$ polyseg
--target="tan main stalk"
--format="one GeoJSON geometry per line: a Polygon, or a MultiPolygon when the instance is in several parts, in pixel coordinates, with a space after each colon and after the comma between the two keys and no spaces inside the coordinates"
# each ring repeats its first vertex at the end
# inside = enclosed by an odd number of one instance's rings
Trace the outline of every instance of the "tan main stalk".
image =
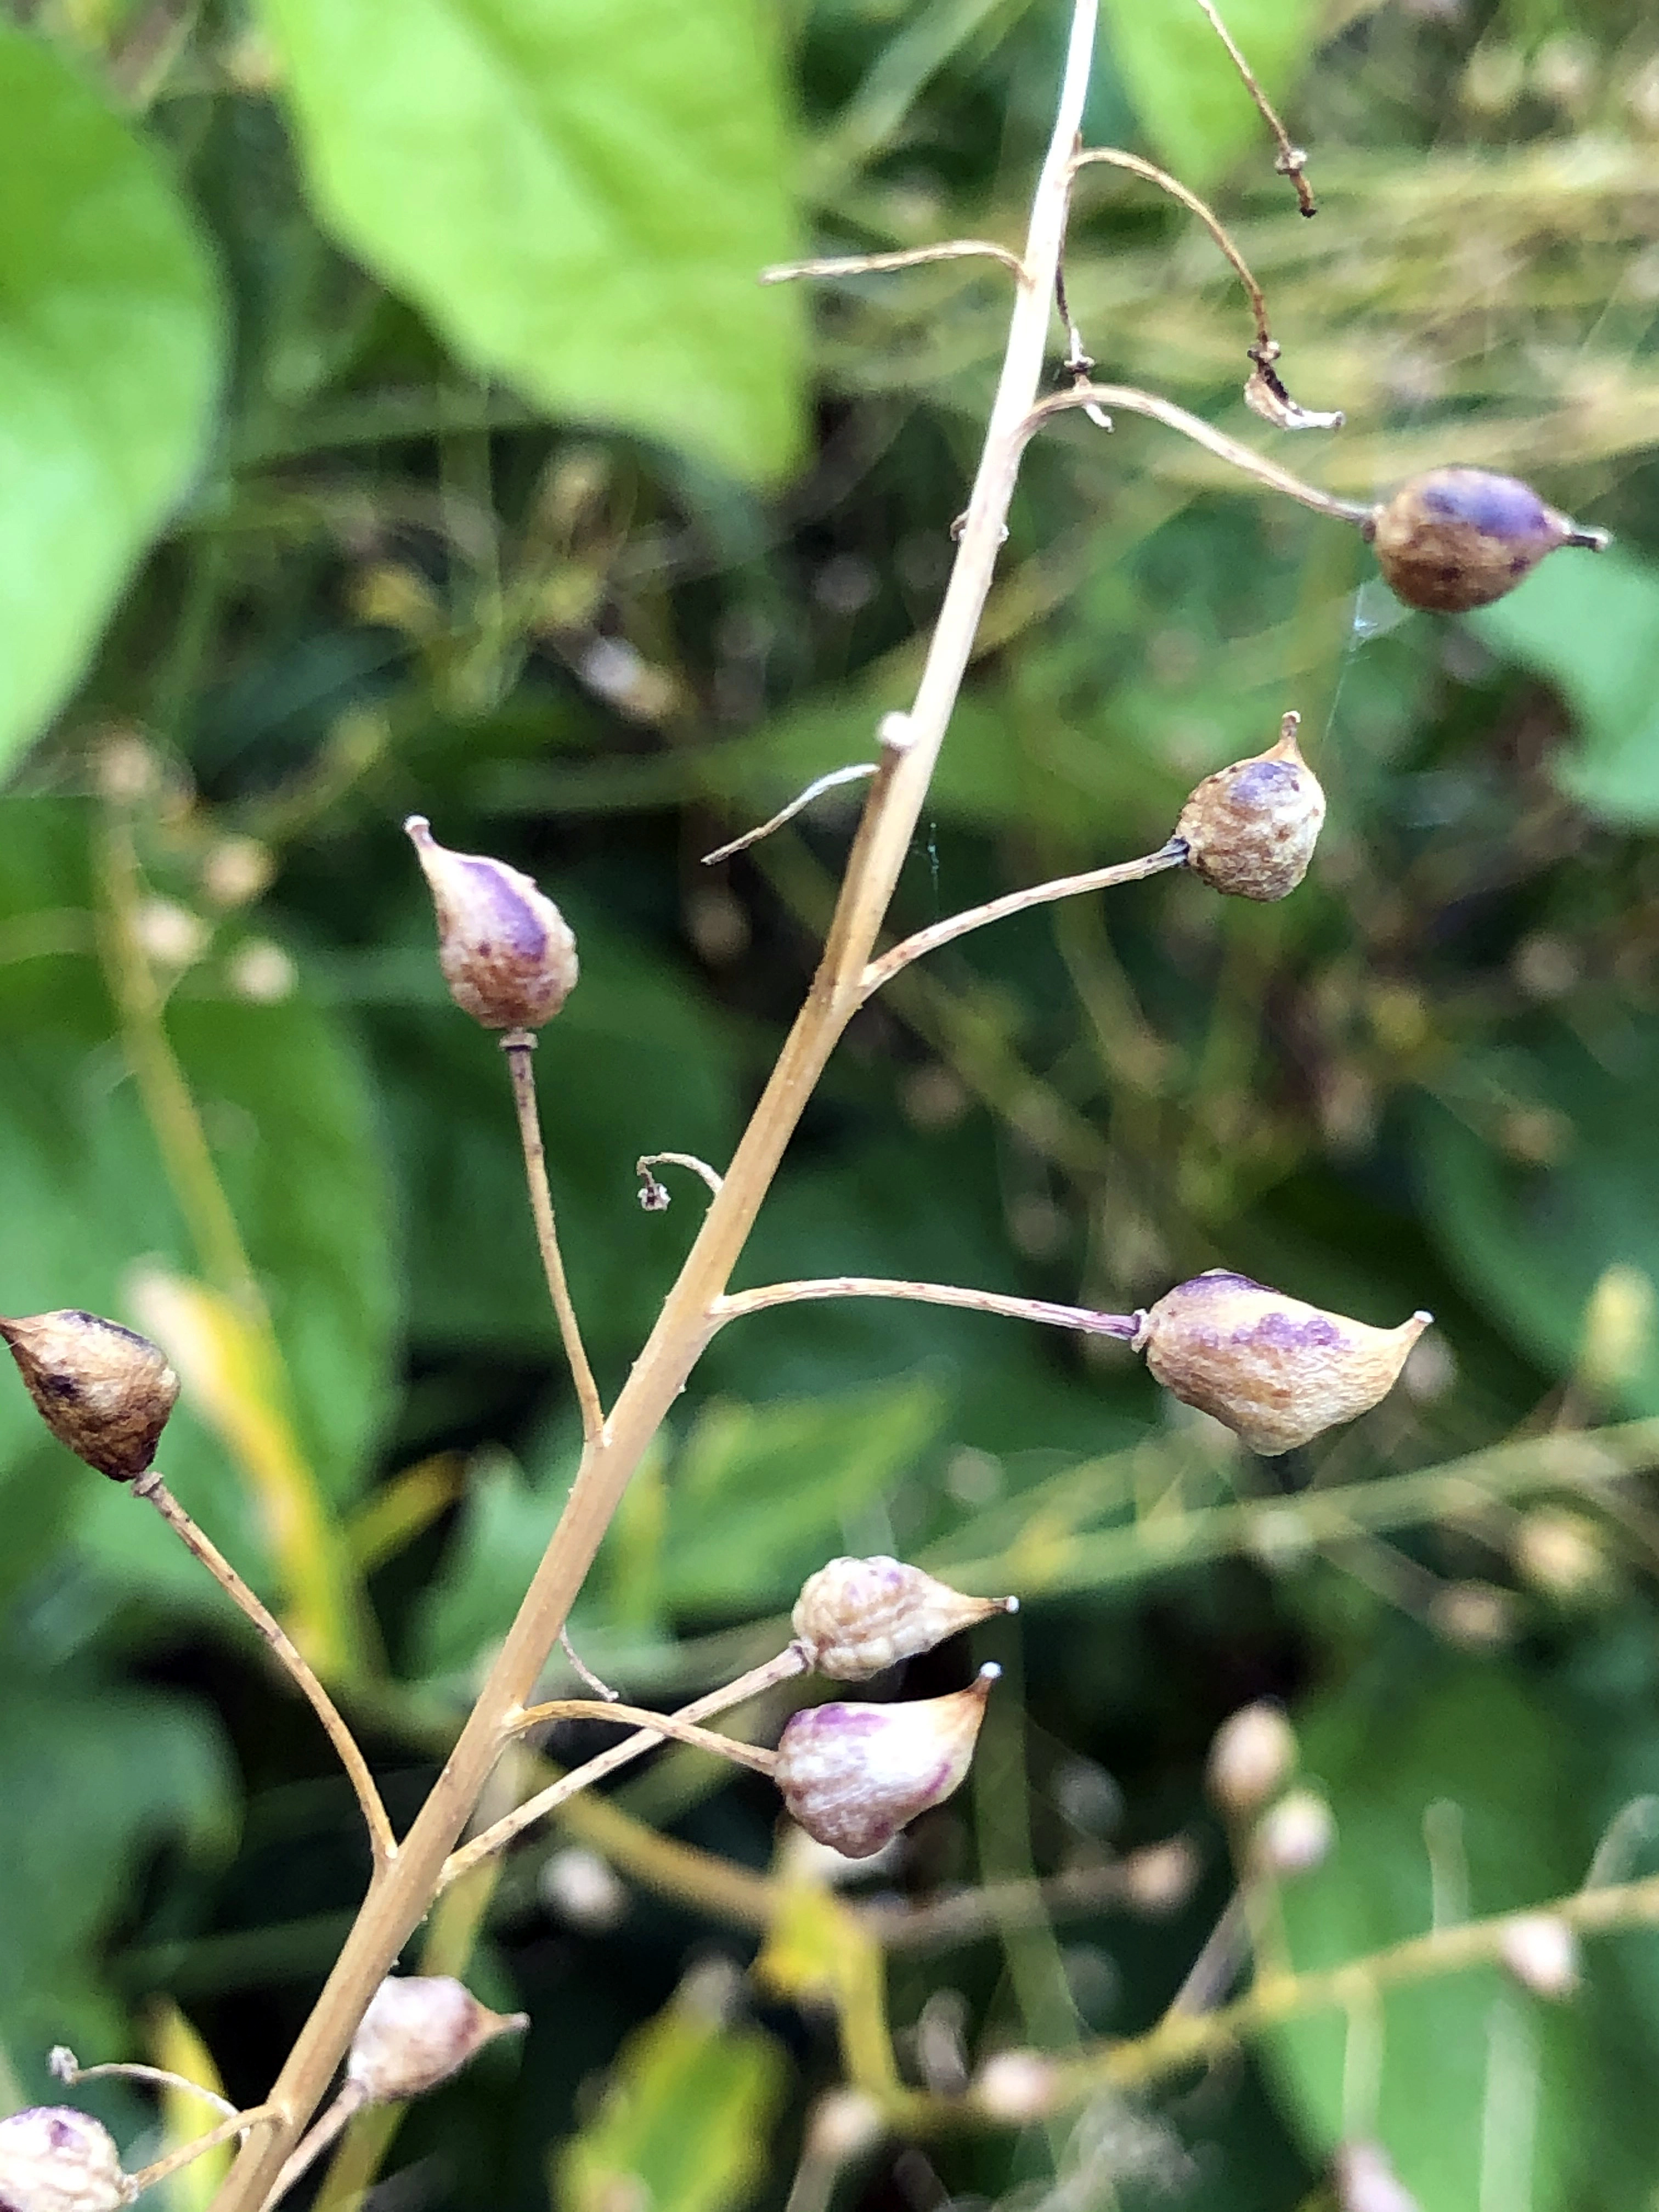
{"type": "Polygon", "coordinates": [[[588,1445],[568,1504],[501,1653],[449,1759],[392,1864],[379,1874],[320,1996],[270,2094],[283,2118],[245,2147],[214,2202],[213,2212],[260,2212],[300,2133],[323,2098],[369,2000],[430,1906],[446,1862],[501,1753],[510,1719],[528,1701],[629,1480],[717,1325],[713,1315],[802,1111],[862,994],[862,979],[923,805],[988,592],[1042,372],[1075,153],[1095,41],[1098,0],[1075,0],[1056,123],[1036,189],[1004,363],[949,586],[912,709],[889,738],[863,813],[817,975],[696,1243],[601,1436],[588,1445]]]}

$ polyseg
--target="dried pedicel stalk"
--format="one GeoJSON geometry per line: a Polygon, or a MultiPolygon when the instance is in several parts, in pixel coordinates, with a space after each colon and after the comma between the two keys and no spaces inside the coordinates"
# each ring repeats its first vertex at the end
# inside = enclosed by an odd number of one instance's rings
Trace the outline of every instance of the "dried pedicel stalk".
{"type": "Polygon", "coordinates": [[[1394,1329],[1386,1331],[1310,1305],[1228,1271],[1216,1268],[1176,1286],[1139,1318],[1134,1347],[1144,1352],[1152,1374],[1182,1401],[1218,1418],[1255,1450],[1269,1457],[1290,1449],[1376,1406],[1395,1384],[1408,1352],[1433,1317],[1420,1310],[1394,1329]]]}
{"type": "Polygon", "coordinates": [[[1297,744],[1300,715],[1291,712],[1283,718],[1279,738],[1267,750],[1224,768],[1201,781],[1186,801],[1174,833],[1187,847],[1187,864],[1202,880],[1220,892],[1265,902],[1282,900],[1305,878],[1326,814],[1322,787],[1304,760],[1297,744]]]}
{"type": "Polygon", "coordinates": [[[459,2069],[486,2044],[504,2034],[522,2032],[530,2025],[527,2014],[501,2015],[484,2006],[453,1977],[389,1977],[381,1984],[356,2030],[347,2060],[347,2079],[369,2104],[398,2101],[426,2093],[459,2069]]]}
{"type": "Polygon", "coordinates": [[[1486,605],[1505,595],[1552,552],[1567,545],[1601,551],[1608,543],[1607,532],[1579,526],[1546,504],[1533,489],[1519,479],[1474,468],[1449,465],[1412,479],[1373,510],[1361,530],[1372,544],[1383,577],[1399,599],[1419,609],[1459,613],[1486,605]]]}
{"type": "Polygon", "coordinates": [[[862,1680],[927,1650],[958,1631],[992,1616],[1018,1611],[1018,1598],[981,1599],[963,1595],[921,1570],[882,1554],[866,1558],[843,1557],[832,1560],[807,1580],[793,1610],[792,1627],[811,1666],[821,1674],[840,1680],[862,1680]]]}
{"type": "Polygon", "coordinates": [[[116,1481],[134,1481],[151,1467],[159,1439],[179,1395],[179,1379],[158,1346],[134,1331],[82,1310],[63,1310],[17,1319],[0,1319],[0,1330],[39,1413],[54,1434],[82,1461],[116,1481]]]}
{"type": "Polygon", "coordinates": [[[404,823],[432,894],[437,915],[440,969],[459,1007],[494,1031],[539,1029],[557,1013],[579,978],[575,939],[557,907],[526,875],[496,860],[452,851],[437,843],[424,817],[410,816],[404,823]]]}
{"type": "Polygon", "coordinates": [[[135,2185],[122,2170],[115,2142],[98,2121],[69,2106],[31,2107],[0,2121],[0,2212],[115,2212],[134,2201],[135,2185]]]}
{"type": "Polygon", "coordinates": [[[775,1778],[792,1817],[811,1836],[852,1859],[872,1856],[912,1820],[952,1794],[967,1774],[990,1687],[1000,1670],[992,1664],[966,1689],[933,1699],[880,1705],[836,1701],[793,1715],[780,1740],[775,1778]]]}

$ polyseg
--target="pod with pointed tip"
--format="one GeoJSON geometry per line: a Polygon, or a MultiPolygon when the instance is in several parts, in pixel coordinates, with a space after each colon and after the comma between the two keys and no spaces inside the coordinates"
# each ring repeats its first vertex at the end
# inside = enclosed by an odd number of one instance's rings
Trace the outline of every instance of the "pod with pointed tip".
{"type": "Polygon", "coordinates": [[[807,1580],[793,1608],[792,1626],[816,1671],[840,1680],[866,1679],[901,1661],[929,1650],[956,1632],[998,1613],[1017,1611],[1017,1599],[977,1599],[957,1592],[920,1569],[881,1554],[865,1558],[844,1557],[832,1560],[807,1580]]]}
{"type": "Polygon", "coordinates": [[[1261,901],[1279,901],[1296,888],[1306,875],[1327,811],[1323,789],[1302,757],[1297,740],[1300,715],[1286,714],[1278,741],[1263,753],[1231,764],[1205,779],[1191,793],[1176,823],[1176,836],[1188,846],[1186,865],[1203,880],[1222,893],[1261,901]]]}
{"type": "Polygon", "coordinates": [[[425,2093],[454,2074],[489,2042],[503,2034],[520,2032],[529,2025],[527,2014],[501,2015],[485,2007],[453,1977],[393,1976],[383,1980],[364,2014],[349,2048],[346,2075],[369,2104],[400,2101],[425,2093]]]}
{"type": "Polygon", "coordinates": [[[792,1717],[780,1741],[775,1778],[792,1818],[811,1837],[850,1858],[868,1857],[884,1847],[907,1824],[952,1794],[968,1772],[990,1686],[1000,1670],[992,1665],[967,1689],[933,1699],[881,1705],[839,1701],[803,1710],[792,1717]]]}
{"type": "Polygon", "coordinates": [[[1382,574],[1397,597],[1415,608],[1459,613],[1492,604],[1514,588],[1551,552],[1569,545],[1600,551],[1608,542],[1606,532],[1580,526],[1547,504],[1532,488],[1519,479],[1476,468],[1449,465],[1412,479],[1375,508],[1361,529],[1372,544],[1382,574]]]}
{"type": "Polygon", "coordinates": [[[1307,1304],[1229,1271],[1216,1269],[1178,1285],[1139,1317],[1134,1342],[1155,1377],[1184,1402],[1216,1417],[1263,1456],[1280,1454],[1370,1410],[1393,1388],[1409,1352],[1432,1317],[1422,1310],[1393,1330],[1383,1330],[1307,1304]]]}
{"type": "Polygon", "coordinates": [[[37,1410],[54,1434],[82,1462],[117,1481],[132,1481],[148,1471],[179,1393],[179,1379],[157,1345],[118,1323],[80,1310],[63,1310],[16,1319],[0,1318],[0,1335],[10,1351],[37,1410]]]}
{"type": "Polygon", "coordinates": [[[558,1012],[579,977],[575,939],[557,907],[527,876],[495,859],[454,852],[437,843],[424,817],[410,816],[404,825],[427,878],[437,916],[440,969],[459,1008],[491,1030],[541,1028],[558,1012]]]}

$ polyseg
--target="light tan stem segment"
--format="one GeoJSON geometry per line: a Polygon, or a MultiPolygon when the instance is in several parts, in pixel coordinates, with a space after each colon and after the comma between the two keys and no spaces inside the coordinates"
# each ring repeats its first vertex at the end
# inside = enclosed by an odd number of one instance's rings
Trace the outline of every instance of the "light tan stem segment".
{"type": "Polygon", "coordinates": [[[903,940],[868,964],[860,981],[861,994],[866,998],[917,959],[973,931],[1036,907],[1133,883],[1184,864],[1188,850],[1183,840],[1175,839],[1152,854],[1055,879],[1009,894],[946,918],[903,940]]]}
{"type": "Polygon", "coordinates": [[[761,272],[760,282],[769,285],[808,278],[821,278],[897,270],[933,263],[973,258],[989,258],[998,260],[1018,277],[1024,273],[1020,258],[1006,247],[989,241],[969,239],[942,241],[921,247],[860,256],[827,257],[771,266],[761,272]]]}
{"type": "Polygon", "coordinates": [[[368,2101],[362,2083],[348,2079],[283,2166],[268,2203],[276,2204],[344,2130],[349,2122],[368,2101]]]}
{"type": "Polygon", "coordinates": [[[629,1726],[723,1757],[769,1776],[775,1766],[775,1753],[701,1728],[672,1715],[664,1715],[618,1702],[579,1699],[556,1699],[539,1704],[507,1719],[507,1732],[516,1735],[531,1727],[576,1720],[603,1721],[629,1726]]]}
{"type": "Polygon", "coordinates": [[[528,1700],[629,1481],[717,1326],[714,1312],[803,1111],[832,1052],[862,999],[861,980],[913,838],[988,597],[1042,374],[1069,185],[1096,40],[1098,0],[1075,0],[1055,125],[1035,193],[1019,286],[987,436],[948,585],[902,743],[888,742],[872,781],[817,975],[693,1246],[602,1432],[589,1442],[563,1514],[480,1695],[388,1878],[370,1893],[272,2093],[289,2115],[287,2124],[243,2150],[215,2203],[214,2212],[258,2212],[301,2128],[319,2104],[371,1997],[429,1905],[450,1853],[500,1754],[502,1721],[528,1700]]]}
{"type": "Polygon", "coordinates": [[[536,1097],[533,1055],[538,1040],[532,1031],[522,1030],[507,1032],[501,1041],[508,1062],[529,1194],[542,1264],[580,1405],[585,1440],[591,1445],[602,1435],[605,1419],[602,1402],[585,1348],[568,1287],[558,1241],[536,1097]]]}
{"type": "Polygon", "coordinates": [[[1087,148],[1077,155],[1073,166],[1074,174],[1091,166],[1111,166],[1151,182],[1199,217],[1238,276],[1250,302],[1258,346],[1273,346],[1263,292],[1228,231],[1206,202],[1170,173],[1139,156],[1117,148],[1087,148]]]}
{"type": "Polygon", "coordinates": [[[170,1492],[159,1473],[153,1469],[131,1485],[131,1493],[149,1502],[254,1626],[313,1709],[337,1753],[356,1795],[368,1831],[378,1872],[396,1860],[397,1846],[381,1798],[360,1747],[325,1688],[282,1626],[170,1492]]]}
{"type": "MultiPolygon", "coordinates": [[[[661,1731],[654,1723],[565,1774],[455,1851],[447,1863],[439,1882],[440,1893],[483,1860],[496,1853],[530,1826],[607,1775],[634,1761],[663,1741],[661,1731]]],[[[678,1710],[673,1717],[680,1723],[696,1723],[734,1707],[805,1671],[808,1662],[802,1647],[793,1643],[773,1660],[678,1710]]]]}
{"type": "Polygon", "coordinates": [[[872,1297],[930,1304],[1046,1324],[1130,1342],[1140,1325],[1138,1316],[1112,1314],[963,1286],[903,1280],[845,1276],[774,1284],[721,1297],[715,1306],[716,1319],[722,1323],[775,1307],[804,1302],[844,1297],[872,1297]]]}
{"type": "Polygon", "coordinates": [[[193,2162],[199,2156],[225,2142],[236,2135],[246,2136],[254,2130],[272,2127],[281,2117],[278,2106],[268,2104],[231,2113],[210,2130],[130,2175],[129,2179],[136,2194],[142,2193],[193,2162]]]}
{"type": "Polygon", "coordinates": [[[1278,143],[1279,153],[1274,167],[1291,179],[1297,193],[1302,215],[1309,218],[1317,213],[1316,203],[1304,173],[1307,155],[1291,142],[1288,132],[1211,0],[1197,2],[1223,43],[1254,103],[1278,143]]]}

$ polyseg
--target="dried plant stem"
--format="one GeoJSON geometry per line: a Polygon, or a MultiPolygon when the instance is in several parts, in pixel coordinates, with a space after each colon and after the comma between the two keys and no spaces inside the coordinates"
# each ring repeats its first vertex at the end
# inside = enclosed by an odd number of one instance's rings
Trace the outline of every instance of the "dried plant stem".
{"type": "Polygon", "coordinates": [[[1257,344],[1267,349],[1274,348],[1263,292],[1231,236],[1206,203],[1172,175],[1136,155],[1115,148],[1089,148],[1077,154],[1072,165],[1074,175],[1087,167],[1099,165],[1115,167],[1151,182],[1199,217],[1236,271],[1249,297],[1255,326],[1257,344]]]}
{"type": "Polygon", "coordinates": [[[622,1703],[590,1699],[556,1699],[543,1702],[509,1718],[507,1728],[515,1734],[532,1727],[570,1721],[599,1720],[633,1727],[723,1757],[769,1776],[776,1765],[775,1753],[700,1727],[672,1715],[663,1715],[622,1703]]]}
{"type": "Polygon", "coordinates": [[[167,2154],[129,2176],[135,2194],[142,2193],[193,2162],[196,2158],[228,2141],[234,2136],[245,2136],[255,2130],[274,2126],[280,2117],[280,2108],[269,2103],[232,2113],[204,2135],[167,2154]]]}
{"type": "Polygon", "coordinates": [[[59,2045],[50,2053],[49,2070],[54,2078],[70,2087],[88,2080],[107,2077],[130,2079],[158,2087],[170,2087],[197,2097],[227,2118],[234,2117],[239,2110],[228,2099],[173,2070],[138,2062],[106,2062],[86,2069],[80,2066],[72,2051],[59,2045]]]}
{"type": "Polygon", "coordinates": [[[1370,507],[1342,499],[1310,485],[1260,453],[1158,394],[1131,387],[1085,383],[1048,397],[1033,409],[1024,427],[1029,438],[1053,417],[1071,409],[1118,409],[1163,422],[1268,488],[1322,514],[1356,525],[1368,521],[1372,511],[1370,507]]]}
{"type": "Polygon", "coordinates": [[[1249,93],[1277,142],[1279,149],[1275,166],[1279,172],[1290,177],[1297,191],[1300,210],[1305,218],[1317,214],[1316,204],[1304,173],[1307,157],[1305,152],[1293,144],[1285,127],[1211,0],[1197,2],[1223,43],[1249,93]]]}
{"type": "Polygon", "coordinates": [[[826,792],[872,776],[877,771],[877,763],[861,763],[847,765],[819,776],[767,820],[702,857],[702,865],[713,866],[756,845],[788,823],[826,792]]]}
{"type": "Polygon", "coordinates": [[[641,1157],[636,1163],[636,1174],[644,1181],[655,1181],[649,1173],[654,1167],[664,1164],[673,1164],[684,1168],[699,1177],[713,1195],[718,1196],[724,1179],[715,1170],[698,1157],[678,1151],[665,1151],[641,1157]]]}
{"type": "Polygon", "coordinates": [[[258,2212],[299,2133],[319,2103],[372,1996],[430,1904],[449,1855],[501,1752],[506,1718],[526,1705],[628,1483],[718,1324],[714,1312],[817,1081],[862,999],[862,978],[915,830],[985,606],[1043,369],[1054,276],[1063,237],[1070,176],[1095,46],[1098,0],[1075,0],[1055,124],[1034,195],[1026,247],[987,436],[944,599],[915,701],[900,732],[884,731],[881,763],[869,788],[817,975],[695,1243],[601,1433],[590,1438],[564,1511],[474,1708],[386,1879],[373,1888],[271,2094],[285,2121],[243,2150],[215,2202],[215,2212],[258,2212]]]}
{"type": "Polygon", "coordinates": [[[1112,1314],[962,1286],[913,1281],[845,1276],[774,1284],[720,1297],[713,1310],[720,1324],[781,1305],[842,1297],[872,1297],[929,1304],[1028,1321],[1130,1342],[1138,1332],[1139,1316],[1112,1314]]]}
{"type": "Polygon", "coordinates": [[[501,1041],[509,1068],[529,1194],[541,1261],[580,1408],[584,1438],[590,1446],[603,1434],[605,1421],[603,1405],[586,1351],[568,1287],[557,1237],[536,1097],[533,1055],[538,1040],[532,1031],[521,1030],[507,1032],[501,1041]]]}
{"type": "Polygon", "coordinates": [[[1024,276],[1024,266],[1018,256],[1008,248],[990,241],[966,239],[937,242],[922,247],[864,255],[820,258],[772,266],[762,271],[759,281],[764,284],[896,270],[938,262],[986,257],[999,261],[1018,277],[1024,276]]]}
{"type": "Polygon", "coordinates": [[[131,1486],[132,1495],[150,1503],[255,1627],[315,1711],[353,1786],[369,1834],[378,1873],[396,1860],[397,1846],[385,1808],[362,1751],[325,1686],[280,1623],[176,1498],[154,1468],[131,1486]]]}
{"type": "Polygon", "coordinates": [[[267,2203],[276,2204],[344,2130],[348,2124],[368,2103],[367,2093],[361,2083],[348,2079],[283,2166],[267,2203]]]}
{"type": "Polygon", "coordinates": [[[1184,840],[1173,839],[1155,854],[1056,879],[1009,894],[947,918],[906,939],[868,964],[860,981],[861,994],[867,998],[915,960],[975,930],[1038,906],[1106,890],[1139,880],[1184,864],[1188,854],[1184,840]]]}
{"type": "MultiPolygon", "coordinates": [[[[484,1859],[498,1852],[527,1828],[605,1777],[635,1760],[661,1742],[664,1735],[654,1723],[608,1751],[570,1771],[453,1852],[442,1870],[438,1887],[441,1893],[484,1859]]],[[[682,1708],[672,1717],[680,1723],[696,1723],[740,1705],[806,1671],[808,1662],[802,1647],[793,1643],[775,1658],[682,1708]]]]}

